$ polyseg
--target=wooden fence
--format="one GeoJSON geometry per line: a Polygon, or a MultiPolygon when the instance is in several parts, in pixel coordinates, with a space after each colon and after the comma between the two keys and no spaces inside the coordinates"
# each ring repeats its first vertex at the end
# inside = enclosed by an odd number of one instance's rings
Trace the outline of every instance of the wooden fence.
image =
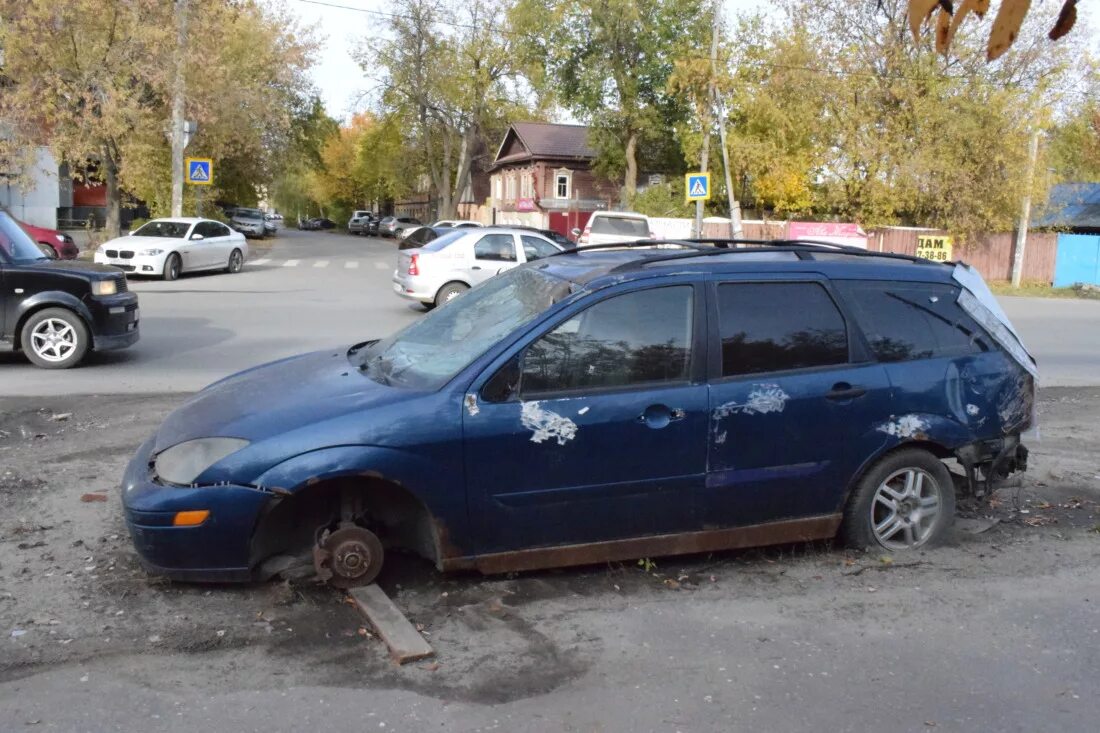
{"type": "MultiPolygon", "coordinates": [[[[1011,279],[1014,252],[1015,232],[978,235],[966,241],[954,240],[953,259],[963,261],[976,268],[987,281],[1007,281],[1011,279]]],[[[1030,232],[1027,237],[1022,277],[1023,281],[1053,283],[1057,243],[1057,233],[1030,232]]],[[[915,255],[918,235],[947,234],[939,230],[903,228],[885,228],[869,232],[868,237],[868,250],[915,255]]]]}

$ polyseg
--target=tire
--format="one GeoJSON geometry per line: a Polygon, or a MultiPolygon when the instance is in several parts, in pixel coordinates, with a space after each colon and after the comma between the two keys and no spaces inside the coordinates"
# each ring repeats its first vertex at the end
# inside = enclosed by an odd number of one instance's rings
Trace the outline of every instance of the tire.
{"type": "Polygon", "coordinates": [[[942,542],[949,533],[954,522],[955,506],[955,488],[950,473],[942,461],[928,451],[917,448],[905,448],[885,456],[860,479],[845,509],[841,532],[850,547],[892,551],[901,551],[933,546],[942,542]]]}
{"type": "Polygon", "coordinates": [[[165,281],[172,281],[177,280],[182,270],[182,266],[180,258],[178,254],[172,252],[166,260],[162,276],[165,281]]]}
{"type": "Polygon", "coordinates": [[[225,271],[231,274],[238,274],[243,268],[243,255],[239,249],[234,249],[230,254],[225,271]]]}
{"type": "Polygon", "coordinates": [[[90,346],[90,338],[87,328],[80,317],[73,312],[64,308],[48,308],[33,314],[25,323],[21,331],[21,346],[28,359],[36,366],[48,369],[64,369],[73,367],[82,361],[90,346]]]}
{"type": "Polygon", "coordinates": [[[469,290],[469,287],[463,283],[457,282],[451,282],[440,288],[435,297],[435,305],[439,306],[459,296],[469,290]]]}

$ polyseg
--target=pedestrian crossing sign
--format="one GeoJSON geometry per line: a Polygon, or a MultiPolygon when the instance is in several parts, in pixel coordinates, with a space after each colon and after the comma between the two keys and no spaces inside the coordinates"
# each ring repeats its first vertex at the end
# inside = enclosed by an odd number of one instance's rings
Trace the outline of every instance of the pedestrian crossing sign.
{"type": "Polygon", "coordinates": [[[213,168],[211,159],[203,158],[187,158],[185,161],[185,179],[187,183],[197,185],[212,185],[212,172],[213,168]]]}
{"type": "Polygon", "coordinates": [[[689,173],[685,175],[685,187],[686,199],[688,202],[697,201],[705,201],[710,199],[710,178],[709,173],[702,172],[700,173],[689,173]]]}

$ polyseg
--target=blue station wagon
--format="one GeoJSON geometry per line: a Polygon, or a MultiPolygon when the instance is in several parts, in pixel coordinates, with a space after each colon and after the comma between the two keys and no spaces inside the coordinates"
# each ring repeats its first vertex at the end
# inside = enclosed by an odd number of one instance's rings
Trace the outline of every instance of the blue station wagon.
{"type": "Polygon", "coordinates": [[[262,578],[311,553],[318,576],[342,588],[372,582],[392,548],[413,551],[443,570],[472,569],[493,573],[842,537],[854,546],[904,550],[941,541],[951,529],[957,492],[981,498],[1027,462],[1020,435],[1032,422],[1037,367],[979,275],[966,266],[815,244],[708,242],[587,248],[541,259],[497,276],[386,339],[291,358],[239,373],[204,389],[170,415],[130,462],[122,488],[125,516],[137,550],[150,571],[186,581],[240,581],[262,578]]]}

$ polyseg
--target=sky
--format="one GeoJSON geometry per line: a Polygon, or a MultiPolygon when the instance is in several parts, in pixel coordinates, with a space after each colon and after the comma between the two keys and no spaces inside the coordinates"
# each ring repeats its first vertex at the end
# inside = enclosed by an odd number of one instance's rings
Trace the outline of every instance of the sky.
{"type": "MultiPolygon", "coordinates": [[[[322,44],[312,75],[315,84],[329,114],[335,118],[345,120],[353,113],[363,108],[362,99],[371,86],[363,71],[352,58],[352,52],[362,40],[371,41],[385,20],[362,10],[393,11],[393,4],[387,0],[282,0],[283,4],[306,25],[315,27],[322,44]]],[[[768,0],[723,0],[730,15],[766,7],[768,0]]]]}

